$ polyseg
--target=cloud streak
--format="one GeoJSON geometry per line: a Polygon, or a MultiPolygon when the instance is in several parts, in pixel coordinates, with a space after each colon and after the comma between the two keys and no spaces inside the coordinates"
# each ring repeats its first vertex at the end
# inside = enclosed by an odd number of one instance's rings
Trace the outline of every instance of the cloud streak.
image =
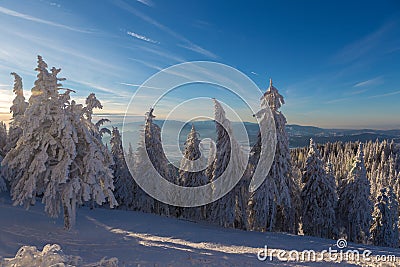
{"type": "Polygon", "coordinates": [[[349,63],[357,60],[365,56],[374,52],[379,52],[375,48],[384,42],[384,38],[398,25],[394,22],[390,22],[383,25],[379,29],[352,43],[346,46],[333,57],[333,62],[341,64],[345,63],[349,63]]]}
{"type": "Polygon", "coordinates": [[[61,24],[54,22],[35,17],[12,10],[5,8],[0,6],[0,13],[14,17],[30,21],[48,25],[72,31],[84,33],[91,33],[88,31],[84,30],[73,27],[67,25],[61,24]]]}
{"type": "Polygon", "coordinates": [[[127,31],[127,34],[137,39],[145,41],[151,43],[156,44],[160,44],[160,42],[153,40],[143,35],[141,35],[131,31],[127,31]]]}
{"type": "Polygon", "coordinates": [[[145,86],[138,84],[134,84],[130,83],[120,82],[119,84],[132,87],[140,87],[152,89],[162,89],[164,88],[154,87],[149,86],[145,86]]]}
{"type": "Polygon", "coordinates": [[[368,97],[369,98],[371,99],[376,98],[386,97],[389,96],[398,95],[400,94],[400,90],[398,91],[396,91],[388,93],[376,95],[368,97]]]}
{"type": "Polygon", "coordinates": [[[136,0],[139,2],[147,6],[152,7],[154,6],[154,3],[150,0],[136,0]]]}
{"type": "Polygon", "coordinates": [[[178,46],[193,51],[208,57],[215,58],[213,59],[218,58],[218,56],[211,52],[199,46],[187,39],[187,38],[172,30],[168,27],[160,23],[154,19],[138,11],[128,4],[121,0],[117,0],[113,3],[122,9],[134,15],[152,25],[156,27],[166,33],[172,36],[184,44],[178,46]]]}
{"type": "Polygon", "coordinates": [[[364,81],[358,83],[353,86],[353,87],[357,88],[355,87],[362,87],[374,85],[381,84],[383,83],[382,77],[378,77],[364,81]]]}

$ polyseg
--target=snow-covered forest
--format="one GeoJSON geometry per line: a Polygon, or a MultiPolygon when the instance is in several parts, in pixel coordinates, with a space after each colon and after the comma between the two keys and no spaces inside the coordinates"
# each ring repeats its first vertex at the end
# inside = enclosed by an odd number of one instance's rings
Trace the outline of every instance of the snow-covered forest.
{"type": "Polygon", "coordinates": [[[61,69],[53,68],[49,69],[42,57],[38,56],[36,72],[37,78],[31,90],[32,96],[26,101],[21,77],[13,72],[15,98],[11,105],[12,119],[7,130],[6,123],[0,123],[0,151],[2,159],[1,166],[0,189],[9,192],[15,205],[24,205],[27,209],[38,201],[42,201],[46,213],[52,217],[63,216],[65,229],[70,229],[80,222],[76,218],[76,209],[83,206],[93,209],[101,208],[106,203],[107,207],[130,211],[138,211],[249,231],[272,232],[285,232],[298,235],[306,235],[332,239],[344,238],[352,242],[399,248],[400,149],[400,145],[390,140],[379,140],[362,143],[358,142],[317,144],[311,139],[309,147],[290,149],[285,126],[287,121],[280,107],[285,104],[284,98],[271,82],[260,103],[260,108],[270,107],[275,120],[277,143],[274,161],[269,172],[264,173],[266,178],[261,186],[251,194],[248,189],[251,178],[259,160],[262,143],[260,134],[257,142],[252,148],[247,167],[242,178],[230,192],[215,202],[203,206],[190,208],[170,206],[152,198],[137,185],[132,176],[145,177],[150,174],[143,158],[144,153],[148,153],[152,164],[163,177],[176,184],[191,187],[204,185],[218,178],[225,169],[230,160],[243,160],[242,154],[230,159],[231,148],[238,145],[234,138],[229,139],[230,124],[221,105],[215,100],[215,115],[224,125],[216,123],[216,140],[215,153],[210,153],[210,158],[204,158],[199,148],[200,142],[194,125],[187,137],[183,153],[187,160],[199,159],[209,163],[207,170],[195,172],[185,171],[188,161],[182,160],[180,170],[170,165],[163,151],[161,140],[161,129],[153,120],[157,111],[152,109],[145,114],[143,141],[135,152],[131,147],[124,149],[120,130],[114,126],[111,131],[101,125],[108,120],[93,121],[93,112],[104,107],[94,94],[89,95],[83,105],[73,101],[73,90],[64,88],[61,83],[64,79],[59,77],[61,69]],[[111,135],[110,144],[103,143],[102,135],[111,135]],[[133,166],[132,175],[127,166],[133,166]]]}

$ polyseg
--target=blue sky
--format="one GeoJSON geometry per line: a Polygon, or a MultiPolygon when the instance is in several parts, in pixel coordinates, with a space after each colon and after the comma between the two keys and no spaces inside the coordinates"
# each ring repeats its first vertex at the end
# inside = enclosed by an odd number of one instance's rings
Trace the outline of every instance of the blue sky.
{"type": "MultiPolygon", "coordinates": [[[[88,1],[25,0],[2,0],[0,6],[0,119],[9,119],[9,107],[13,97],[11,89],[12,79],[9,73],[14,70],[22,76],[27,97],[35,79],[36,54],[41,54],[49,65],[63,68],[60,76],[68,78],[64,86],[78,90],[74,98],[81,102],[92,90],[104,104],[104,113],[120,114],[124,112],[131,96],[140,84],[161,69],[182,62],[198,60],[208,60],[227,64],[245,73],[264,91],[267,86],[270,76],[285,98],[286,104],[282,109],[289,123],[341,128],[400,128],[400,1],[222,1],[200,0],[195,1],[121,0],[88,1]]],[[[176,104],[183,100],[177,96],[176,104]]]]}

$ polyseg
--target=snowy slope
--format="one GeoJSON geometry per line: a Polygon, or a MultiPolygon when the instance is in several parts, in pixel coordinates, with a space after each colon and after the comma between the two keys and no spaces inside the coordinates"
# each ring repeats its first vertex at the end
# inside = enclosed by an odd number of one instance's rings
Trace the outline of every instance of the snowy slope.
{"type": "MultiPolygon", "coordinates": [[[[14,257],[19,248],[24,245],[37,246],[41,251],[44,245],[58,243],[67,255],[81,256],[84,264],[98,261],[104,257],[118,257],[120,266],[272,266],[340,266],[332,262],[327,263],[293,262],[281,262],[274,258],[272,262],[268,260],[263,262],[257,259],[257,252],[266,245],[270,248],[286,250],[297,250],[312,249],[318,251],[329,248],[336,249],[334,240],[329,240],[311,237],[297,236],[286,234],[248,232],[221,228],[204,224],[195,223],[136,212],[102,209],[91,210],[87,208],[78,209],[76,228],[68,232],[62,229],[63,224],[61,219],[52,219],[46,216],[43,211],[43,205],[38,204],[27,211],[20,207],[12,207],[9,197],[3,192],[0,196],[0,256],[4,258],[14,257]]],[[[350,243],[347,249],[364,248],[370,249],[374,255],[381,254],[395,254],[400,261],[400,250],[394,249],[355,245],[350,243]]],[[[369,266],[378,266],[374,262],[369,266]]],[[[384,266],[396,266],[392,264],[384,266]]]]}

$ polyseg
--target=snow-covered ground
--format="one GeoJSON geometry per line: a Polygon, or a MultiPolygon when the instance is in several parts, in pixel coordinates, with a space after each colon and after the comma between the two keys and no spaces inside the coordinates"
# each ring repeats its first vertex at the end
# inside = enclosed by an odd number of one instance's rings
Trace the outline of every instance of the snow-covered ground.
{"type": "MultiPolygon", "coordinates": [[[[46,216],[43,211],[43,205],[38,203],[28,211],[21,207],[13,207],[7,194],[0,193],[0,258],[10,258],[14,257],[19,248],[24,245],[35,246],[41,251],[46,244],[59,244],[66,255],[79,256],[83,259],[80,265],[86,265],[100,260],[105,257],[110,258],[115,257],[119,259],[119,266],[272,266],[334,266],[339,265],[325,257],[328,262],[283,262],[278,260],[276,250],[272,261],[261,261],[257,260],[257,253],[266,245],[271,249],[278,249],[282,251],[299,250],[315,250],[319,256],[322,250],[337,249],[335,240],[331,240],[286,234],[249,232],[221,228],[200,223],[195,223],[143,213],[117,210],[79,208],[77,215],[77,225],[72,231],[63,230],[62,218],[53,219],[46,216]]],[[[350,243],[343,251],[349,249],[372,250],[371,262],[343,261],[340,265],[347,265],[380,266],[376,260],[376,255],[394,255],[398,258],[396,263],[383,263],[381,266],[400,266],[400,253],[399,249],[393,249],[358,245],[350,243]]]]}

